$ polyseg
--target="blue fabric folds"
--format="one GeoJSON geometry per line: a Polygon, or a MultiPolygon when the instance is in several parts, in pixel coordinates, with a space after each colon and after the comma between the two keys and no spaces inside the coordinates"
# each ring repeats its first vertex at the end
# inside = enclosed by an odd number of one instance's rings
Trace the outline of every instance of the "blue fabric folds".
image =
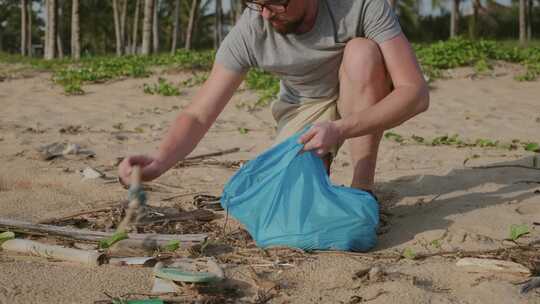
{"type": "Polygon", "coordinates": [[[367,251],[376,244],[376,228],[379,222],[378,203],[369,193],[352,188],[333,185],[326,173],[322,160],[311,152],[301,153],[302,145],[298,143],[300,132],[263,153],[237,171],[225,186],[221,201],[222,206],[235,218],[244,225],[259,247],[282,246],[300,248],[307,251],[320,250],[367,251]]]}

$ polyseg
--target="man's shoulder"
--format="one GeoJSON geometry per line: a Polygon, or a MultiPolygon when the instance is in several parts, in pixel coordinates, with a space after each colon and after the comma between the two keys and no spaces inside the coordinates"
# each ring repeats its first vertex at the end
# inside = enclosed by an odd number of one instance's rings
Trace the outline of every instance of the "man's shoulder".
{"type": "Polygon", "coordinates": [[[247,34],[255,34],[260,33],[264,31],[265,24],[263,19],[259,12],[253,10],[248,8],[245,8],[240,18],[237,23],[237,25],[241,30],[243,32],[247,34]]]}

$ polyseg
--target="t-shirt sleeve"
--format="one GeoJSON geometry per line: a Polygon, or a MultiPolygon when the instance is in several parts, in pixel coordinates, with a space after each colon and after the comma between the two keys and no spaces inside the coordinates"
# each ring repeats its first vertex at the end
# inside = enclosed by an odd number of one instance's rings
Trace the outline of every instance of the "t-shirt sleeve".
{"type": "Polygon", "coordinates": [[[361,27],[361,36],[363,36],[374,41],[379,44],[396,36],[402,32],[397,18],[393,10],[388,3],[387,0],[365,0],[365,4],[361,27]]]}
{"type": "Polygon", "coordinates": [[[244,72],[254,65],[251,59],[250,44],[251,46],[250,40],[254,40],[249,38],[250,32],[246,14],[244,14],[237,23],[225,37],[217,51],[215,61],[221,64],[227,68],[239,72],[244,72]]]}

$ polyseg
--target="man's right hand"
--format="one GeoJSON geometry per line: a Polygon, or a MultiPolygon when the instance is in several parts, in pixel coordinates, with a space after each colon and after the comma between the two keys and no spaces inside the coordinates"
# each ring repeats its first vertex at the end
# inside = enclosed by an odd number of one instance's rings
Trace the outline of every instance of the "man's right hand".
{"type": "Polygon", "coordinates": [[[122,184],[126,185],[130,185],[130,178],[132,171],[133,166],[137,165],[141,167],[141,177],[142,181],[150,181],[158,177],[165,172],[167,168],[159,161],[153,157],[145,155],[137,155],[124,158],[123,161],[119,164],[118,171],[118,176],[122,184]]]}

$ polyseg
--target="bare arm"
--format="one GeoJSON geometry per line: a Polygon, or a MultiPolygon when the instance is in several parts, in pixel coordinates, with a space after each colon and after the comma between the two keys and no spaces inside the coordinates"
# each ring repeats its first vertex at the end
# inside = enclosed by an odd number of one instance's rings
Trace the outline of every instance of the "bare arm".
{"type": "Polygon", "coordinates": [[[399,125],[414,116],[426,110],[429,104],[429,92],[416,58],[410,44],[402,33],[396,37],[382,43],[380,47],[385,63],[387,69],[393,82],[394,90],[382,100],[374,105],[346,118],[336,121],[335,124],[342,139],[356,137],[388,129],[399,125]]]}
{"type": "Polygon", "coordinates": [[[227,69],[221,65],[216,63],[213,67],[209,77],[198,91],[192,103],[177,116],[160,145],[157,153],[155,157],[140,155],[126,158],[119,166],[119,176],[125,184],[128,182],[128,178],[131,173],[132,166],[139,165],[142,167],[142,180],[151,180],[161,175],[179,161],[186,157],[196,146],[209,129],[230,99],[235,91],[243,80],[245,73],[237,73],[227,69]]]}

